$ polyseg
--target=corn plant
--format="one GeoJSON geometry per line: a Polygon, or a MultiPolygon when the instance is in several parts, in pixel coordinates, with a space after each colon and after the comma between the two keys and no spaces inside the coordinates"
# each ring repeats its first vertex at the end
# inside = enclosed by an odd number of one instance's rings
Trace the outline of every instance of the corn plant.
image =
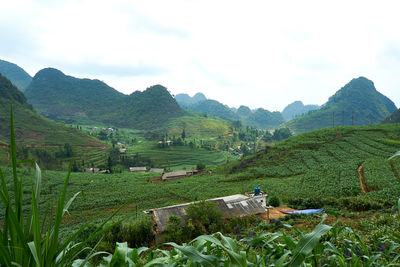
{"type": "MultiPolygon", "coordinates": [[[[10,150],[13,187],[11,191],[7,188],[5,174],[0,170],[0,200],[5,210],[5,214],[3,224],[0,230],[0,266],[70,266],[73,262],[84,250],[88,250],[86,243],[102,235],[107,230],[104,225],[115,213],[110,216],[101,226],[98,231],[93,232],[85,241],[78,243],[75,242],[78,235],[91,223],[88,222],[72,235],[64,240],[60,239],[60,229],[62,218],[68,211],[68,209],[80,192],[76,193],[73,197],[66,201],[66,192],[70,178],[70,174],[73,160],[71,160],[68,173],[61,191],[58,198],[55,213],[53,214],[46,213],[42,220],[40,220],[39,204],[40,200],[41,180],[41,171],[38,165],[34,163],[36,172],[35,178],[31,178],[30,184],[31,198],[31,207],[28,215],[23,213],[23,181],[24,177],[18,173],[17,165],[24,163],[31,163],[34,161],[26,160],[18,162],[16,156],[16,146],[14,130],[13,108],[11,103],[10,108],[10,150]]],[[[91,250],[87,257],[82,263],[86,262],[92,257],[98,254],[91,250]]]]}

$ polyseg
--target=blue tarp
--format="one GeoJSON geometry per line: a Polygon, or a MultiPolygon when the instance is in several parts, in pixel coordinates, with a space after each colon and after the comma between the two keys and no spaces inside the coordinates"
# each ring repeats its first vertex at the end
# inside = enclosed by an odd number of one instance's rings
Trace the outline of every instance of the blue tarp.
{"type": "Polygon", "coordinates": [[[305,209],[305,210],[289,211],[280,211],[286,214],[308,214],[319,213],[323,211],[325,209],[305,209]]]}

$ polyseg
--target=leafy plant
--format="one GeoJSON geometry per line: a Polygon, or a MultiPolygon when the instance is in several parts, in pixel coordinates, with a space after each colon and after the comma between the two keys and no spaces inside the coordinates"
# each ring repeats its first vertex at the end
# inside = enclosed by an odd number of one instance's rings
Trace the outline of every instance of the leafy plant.
{"type": "Polygon", "coordinates": [[[280,206],[280,201],[278,197],[276,196],[272,196],[269,200],[269,202],[268,202],[270,206],[276,207],[280,206]]]}
{"type": "MultiPolygon", "coordinates": [[[[68,266],[84,251],[90,249],[85,246],[91,241],[100,236],[104,233],[105,229],[102,229],[104,225],[115,213],[99,227],[99,230],[92,232],[87,239],[79,243],[75,242],[80,234],[89,226],[90,221],[83,225],[80,229],[64,240],[60,239],[60,226],[62,221],[62,217],[67,213],[70,206],[79,193],[77,193],[66,202],[66,193],[70,178],[70,174],[73,160],[71,160],[68,173],[57,201],[57,206],[54,215],[46,213],[43,218],[39,210],[41,186],[41,171],[38,165],[35,164],[36,175],[34,179],[31,178],[31,206],[28,215],[23,213],[23,195],[24,191],[23,184],[24,177],[18,172],[17,165],[24,163],[34,163],[30,160],[17,161],[16,154],[16,147],[14,129],[13,108],[11,103],[10,110],[10,150],[13,187],[11,191],[7,188],[6,182],[6,178],[0,168],[0,177],[1,181],[0,190],[0,199],[5,211],[3,225],[0,231],[0,261],[3,266],[68,266]]],[[[91,250],[85,261],[98,254],[91,250]]]]}

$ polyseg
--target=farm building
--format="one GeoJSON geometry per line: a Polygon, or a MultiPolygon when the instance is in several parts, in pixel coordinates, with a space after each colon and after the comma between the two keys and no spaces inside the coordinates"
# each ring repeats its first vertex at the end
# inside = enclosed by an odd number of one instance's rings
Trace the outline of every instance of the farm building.
{"type": "Polygon", "coordinates": [[[172,180],[184,178],[191,176],[198,173],[198,171],[196,170],[179,170],[181,171],[177,171],[165,173],[163,174],[162,179],[163,181],[167,181],[172,180]]]}
{"type": "Polygon", "coordinates": [[[122,155],[123,154],[127,152],[127,149],[125,148],[120,148],[119,151],[122,155]]]}
{"type": "Polygon", "coordinates": [[[162,168],[151,168],[149,171],[149,172],[162,173],[164,172],[164,169],[162,168]]]}
{"type": "Polygon", "coordinates": [[[132,172],[146,172],[147,170],[147,168],[145,167],[131,167],[128,169],[132,172]]]}
{"type": "MultiPolygon", "coordinates": [[[[219,211],[223,214],[223,219],[228,219],[237,217],[241,217],[260,214],[265,212],[267,208],[265,201],[267,194],[261,192],[259,195],[247,194],[246,195],[240,194],[206,200],[214,202],[219,211]]],[[[153,227],[156,237],[156,241],[157,243],[162,241],[162,233],[166,231],[168,223],[168,220],[171,215],[175,215],[181,217],[186,223],[186,213],[185,209],[190,205],[196,203],[194,202],[181,204],[143,211],[147,214],[151,214],[154,223],[153,227]]]]}

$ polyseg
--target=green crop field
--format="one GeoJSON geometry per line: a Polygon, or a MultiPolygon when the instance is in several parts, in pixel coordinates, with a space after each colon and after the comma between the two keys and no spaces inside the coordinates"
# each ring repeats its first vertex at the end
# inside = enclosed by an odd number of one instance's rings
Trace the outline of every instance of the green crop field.
{"type": "Polygon", "coordinates": [[[227,161],[236,159],[238,158],[225,151],[210,151],[205,149],[195,148],[193,149],[188,146],[171,146],[163,148],[159,148],[154,144],[146,142],[146,143],[128,149],[128,155],[134,156],[137,152],[141,157],[145,157],[150,159],[154,162],[156,167],[164,167],[172,170],[176,170],[185,168],[189,169],[194,167],[197,163],[201,162],[207,166],[211,166],[220,165],[226,163],[227,161]]]}
{"type": "MultiPolygon", "coordinates": [[[[115,219],[124,219],[126,227],[145,220],[136,220],[145,217],[144,210],[251,191],[257,185],[271,196],[277,196],[283,204],[296,205],[301,200],[304,205],[317,205],[330,214],[340,214],[340,221],[333,228],[341,225],[342,221],[363,234],[362,240],[357,237],[351,237],[341,234],[345,241],[339,241],[334,244],[338,249],[347,242],[358,242],[369,246],[365,248],[364,253],[376,252],[376,246],[380,246],[383,239],[393,235],[398,227],[397,216],[392,208],[398,201],[400,194],[400,156],[388,161],[389,157],[399,150],[400,124],[361,127],[344,127],[325,129],[293,137],[245,158],[215,167],[207,167],[213,172],[167,182],[151,183],[151,179],[161,174],[124,172],[112,174],[73,172],[67,185],[67,199],[80,192],[63,218],[59,238],[63,240],[88,222],[98,225],[117,210],[122,207],[115,219]]],[[[153,151],[149,142],[142,142],[131,147],[137,149],[129,152],[157,156],[160,162],[165,158],[172,158],[176,162],[181,162],[180,168],[189,162],[194,151],[198,153],[196,159],[213,160],[218,163],[218,157],[212,158],[210,151],[189,148],[188,146],[159,148],[154,146],[153,151]],[[174,159],[174,153],[180,154],[179,158],[174,159]]],[[[42,171],[40,207],[40,216],[54,211],[57,199],[65,181],[66,171],[42,171]]],[[[23,192],[22,210],[27,216],[31,206],[31,193],[28,189],[35,174],[32,168],[19,166],[18,170],[23,178],[23,192]]],[[[268,234],[276,229],[272,222],[258,221],[256,225],[250,225],[241,234],[251,231],[268,234]]],[[[290,218],[286,222],[292,225],[297,223],[313,227],[321,220],[312,217],[290,218]]],[[[11,189],[10,195],[14,195],[12,173],[11,168],[3,168],[7,188],[11,189]]],[[[397,252],[391,252],[381,259],[383,263],[391,259],[397,252]]],[[[102,150],[91,154],[92,159],[102,158],[102,150]]],[[[0,208],[0,222],[6,218],[5,210],[0,208]]],[[[388,243],[394,249],[398,249],[395,243],[388,243]]],[[[343,225],[340,229],[352,232],[343,225]]],[[[285,232],[297,233],[287,228],[285,232]]]]}
{"type": "MultiPolygon", "coordinates": [[[[398,174],[400,167],[400,159],[386,160],[395,152],[400,150],[400,146],[384,140],[398,140],[400,125],[383,125],[354,128],[350,127],[321,130],[299,136],[292,137],[270,149],[236,162],[213,169],[213,175],[206,174],[168,182],[152,184],[148,179],[158,175],[147,173],[142,174],[125,172],[117,174],[72,173],[70,184],[68,188],[70,197],[77,192],[82,192],[71,208],[71,214],[67,219],[70,225],[78,224],[85,218],[91,218],[98,215],[102,218],[124,203],[128,203],[122,214],[136,215],[136,207],[141,215],[142,210],[209,198],[247,192],[258,186],[270,195],[278,196],[282,201],[287,202],[295,198],[337,198],[355,196],[384,200],[394,204],[400,196],[400,181],[398,174]],[[371,189],[365,194],[361,190],[358,168],[361,164],[364,169],[364,181],[371,189]]],[[[54,199],[66,176],[66,172],[43,171],[43,200],[50,200],[54,199]]],[[[158,149],[147,153],[159,154],[160,160],[166,155],[173,157],[174,153],[180,154],[182,165],[186,156],[189,164],[191,152],[182,157],[183,151],[166,148],[162,154],[158,149]]],[[[204,157],[204,161],[212,156],[208,151],[202,151],[199,155],[204,157]]],[[[140,153],[146,153],[144,146],[140,153]]],[[[24,172],[31,172],[28,168],[24,172]]],[[[217,156],[214,161],[218,163],[217,156]]]]}

